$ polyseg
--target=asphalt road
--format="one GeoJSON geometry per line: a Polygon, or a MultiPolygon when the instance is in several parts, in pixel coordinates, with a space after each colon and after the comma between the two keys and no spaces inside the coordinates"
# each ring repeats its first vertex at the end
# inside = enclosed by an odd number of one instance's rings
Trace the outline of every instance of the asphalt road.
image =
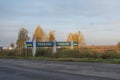
{"type": "Polygon", "coordinates": [[[0,80],[120,80],[120,64],[110,64],[98,63],[94,63],[76,62],[62,62],[48,61],[30,60],[25,60],[7,59],[0,59],[0,80]]]}

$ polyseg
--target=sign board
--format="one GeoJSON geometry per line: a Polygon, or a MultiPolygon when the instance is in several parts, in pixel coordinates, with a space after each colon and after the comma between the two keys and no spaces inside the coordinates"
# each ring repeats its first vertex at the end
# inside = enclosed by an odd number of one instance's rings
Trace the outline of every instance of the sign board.
{"type": "Polygon", "coordinates": [[[33,42],[26,42],[26,46],[29,47],[33,47],[33,42]]]}
{"type": "Polygon", "coordinates": [[[36,47],[53,47],[54,45],[54,43],[52,42],[36,42],[36,47]]]}
{"type": "Polygon", "coordinates": [[[78,46],[78,42],[73,42],[73,46],[78,46]]]}
{"type": "MultiPolygon", "coordinates": [[[[54,46],[54,42],[36,42],[36,47],[53,47],[54,46]]],[[[56,42],[56,46],[71,46],[71,42],[56,42]]],[[[26,47],[33,47],[33,42],[26,42],[26,47]]],[[[73,42],[73,46],[78,46],[78,42],[73,42]]]]}
{"type": "Polygon", "coordinates": [[[73,49],[73,46],[78,46],[78,42],[36,42],[36,40],[33,40],[33,42],[26,42],[26,47],[32,47],[32,53],[34,57],[36,52],[36,47],[53,47],[53,53],[56,53],[56,46],[71,46],[73,49]]]}
{"type": "Polygon", "coordinates": [[[71,46],[71,42],[56,42],[56,46],[71,46]]]}

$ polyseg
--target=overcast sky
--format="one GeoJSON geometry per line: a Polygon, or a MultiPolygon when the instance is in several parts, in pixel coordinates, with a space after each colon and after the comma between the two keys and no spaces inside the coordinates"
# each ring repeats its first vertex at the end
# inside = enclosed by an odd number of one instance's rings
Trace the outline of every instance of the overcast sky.
{"type": "Polygon", "coordinates": [[[10,45],[11,41],[15,43],[17,38],[20,27],[24,27],[29,31],[29,35],[32,39],[32,36],[37,25],[41,25],[41,26],[47,34],[50,30],[55,30],[57,40],[61,41],[65,41],[69,32],[73,32],[81,31],[83,34],[85,38],[87,46],[88,45],[112,45],[117,44],[118,41],[120,41],[120,0],[0,0],[0,45],[6,46],[10,45]]]}

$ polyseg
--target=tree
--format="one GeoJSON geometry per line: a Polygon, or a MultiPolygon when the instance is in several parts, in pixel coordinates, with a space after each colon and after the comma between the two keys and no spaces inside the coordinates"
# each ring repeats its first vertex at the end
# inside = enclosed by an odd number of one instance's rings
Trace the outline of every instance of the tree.
{"type": "Polygon", "coordinates": [[[50,31],[48,37],[48,41],[54,41],[55,40],[55,36],[53,31],[50,31]]]}
{"type": "Polygon", "coordinates": [[[47,37],[45,33],[41,27],[42,26],[37,26],[34,33],[33,38],[34,39],[35,37],[36,41],[46,41],[47,39],[47,37]]]}
{"type": "Polygon", "coordinates": [[[117,44],[118,49],[120,52],[120,40],[117,44]]]}
{"type": "Polygon", "coordinates": [[[74,34],[70,33],[69,34],[67,38],[67,42],[68,41],[74,40],[73,39],[72,35],[74,34]]]}
{"type": "Polygon", "coordinates": [[[10,46],[13,50],[15,48],[14,43],[11,43],[10,46]]]}
{"type": "Polygon", "coordinates": [[[77,32],[79,33],[70,33],[67,38],[67,41],[71,41],[72,40],[74,42],[78,42],[78,47],[83,46],[85,46],[85,41],[84,37],[80,31],[77,32]]]}
{"type": "Polygon", "coordinates": [[[83,35],[79,30],[78,32],[78,42],[79,46],[85,46],[86,45],[84,36],[83,35]]]}
{"type": "Polygon", "coordinates": [[[17,47],[18,51],[18,54],[21,55],[22,51],[23,47],[24,49],[25,43],[25,42],[29,40],[28,33],[28,31],[24,28],[20,28],[18,35],[18,38],[16,42],[17,47]]]}

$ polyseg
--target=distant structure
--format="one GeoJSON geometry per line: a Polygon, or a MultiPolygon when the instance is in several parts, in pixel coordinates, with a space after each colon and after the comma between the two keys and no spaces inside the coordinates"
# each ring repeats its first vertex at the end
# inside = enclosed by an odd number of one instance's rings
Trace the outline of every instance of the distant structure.
{"type": "Polygon", "coordinates": [[[3,50],[7,50],[9,48],[6,47],[2,47],[3,50]]]}
{"type": "Polygon", "coordinates": [[[76,33],[69,33],[68,37],[67,38],[68,43],[69,41],[78,42],[78,47],[83,46],[85,46],[85,40],[83,34],[79,31],[76,33]]]}
{"type": "Polygon", "coordinates": [[[0,47],[0,52],[3,48],[4,47],[0,47]]]}

